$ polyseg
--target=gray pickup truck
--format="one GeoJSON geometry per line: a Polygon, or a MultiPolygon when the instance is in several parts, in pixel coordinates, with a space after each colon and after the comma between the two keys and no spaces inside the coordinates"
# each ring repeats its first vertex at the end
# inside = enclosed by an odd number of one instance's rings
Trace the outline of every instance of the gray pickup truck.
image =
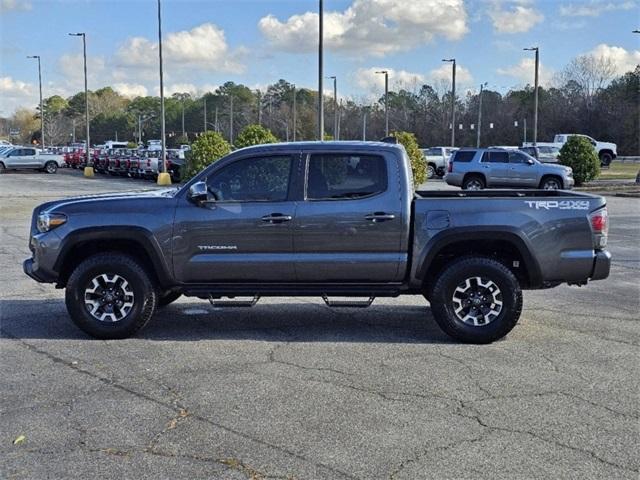
{"type": "Polygon", "coordinates": [[[611,257],[606,248],[608,220],[604,197],[560,191],[414,191],[409,159],[402,146],[379,142],[310,142],[264,145],[238,150],[205,169],[181,188],[72,198],[42,204],[33,211],[29,246],[33,256],[24,262],[24,272],[35,280],[66,288],[66,304],[72,320],[84,331],[97,338],[123,338],[138,332],[159,308],[184,295],[208,299],[216,306],[251,306],[262,296],[320,296],[330,307],[361,307],[370,305],[375,297],[395,297],[402,294],[423,295],[430,303],[435,320],[445,332],[461,342],[488,343],[504,336],[517,324],[522,308],[522,290],[554,287],[564,282],[578,285],[608,277],[611,257]]]}

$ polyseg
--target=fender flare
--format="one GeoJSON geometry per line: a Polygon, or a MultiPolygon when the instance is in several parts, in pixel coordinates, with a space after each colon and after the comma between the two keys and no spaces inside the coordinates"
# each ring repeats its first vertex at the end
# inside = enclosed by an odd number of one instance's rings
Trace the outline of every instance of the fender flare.
{"type": "Polygon", "coordinates": [[[79,245],[94,241],[125,241],[134,242],[142,248],[150,259],[153,270],[162,285],[171,285],[172,281],[171,269],[160,246],[152,233],[146,229],[138,226],[95,226],[76,230],[72,232],[61,241],[60,253],[53,267],[55,271],[60,272],[69,256],[73,254],[73,249],[79,245]]]}
{"type": "Polygon", "coordinates": [[[528,241],[522,237],[516,228],[507,226],[492,227],[488,230],[483,230],[476,227],[459,227],[449,228],[433,236],[422,248],[416,260],[417,264],[416,275],[418,281],[424,280],[431,265],[438,254],[447,246],[459,242],[493,240],[506,241],[515,247],[524,261],[528,274],[530,286],[542,285],[542,275],[538,262],[532,253],[532,249],[528,241]]]}

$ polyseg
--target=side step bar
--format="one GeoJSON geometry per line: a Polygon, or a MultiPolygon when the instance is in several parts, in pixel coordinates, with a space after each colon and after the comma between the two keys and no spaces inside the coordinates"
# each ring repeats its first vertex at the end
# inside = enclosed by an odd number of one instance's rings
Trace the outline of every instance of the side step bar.
{"type": "Polygon", "coordinates": [[[321,296],[323,300],[328,307],[335,308],[367,308],[372,304],[376,297],[374,296],[369,296],[367,300],[361,301],[340,301],[330,300],[326,293],[321,296]]]}
{"type": "Polygon", "coordinates": [[[229,308],[248,307],[252,307],[260,300],[260,296],[255,294],[251,300],[236,300],[232,298],[228,300],[215,299],[210,295],[208,299],[211,305],[216,308],[229,308]]]}

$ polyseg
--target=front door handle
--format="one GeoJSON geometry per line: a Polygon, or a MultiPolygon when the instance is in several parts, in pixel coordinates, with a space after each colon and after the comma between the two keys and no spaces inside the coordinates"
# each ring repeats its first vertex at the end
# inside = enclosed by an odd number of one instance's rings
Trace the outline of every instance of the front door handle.
{"type": "Polygon", "coordinates": [[[388,214],[384,212],[374,212],[376,213],[366,215],[364,219],[377,223],[395,219],[395,215],[393,214],[388,214]]]}
{"type": "Polygon", "coordinates": [[[268,223],[276,224],[277,223],[282,223],[287,222],[292,220],[292,216],[288,215],[285,215],[281,213],[271,213],[273,214],[266,215],[262,217],[261,218],[262,221],[268,223]]]}

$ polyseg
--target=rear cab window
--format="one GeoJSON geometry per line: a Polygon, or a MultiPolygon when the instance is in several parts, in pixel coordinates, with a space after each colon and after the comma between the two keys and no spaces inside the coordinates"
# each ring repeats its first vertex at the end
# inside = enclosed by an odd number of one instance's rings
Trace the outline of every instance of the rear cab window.
{"type": "Polygon", "coordinates": [[[374,196],[387,190],[387,171],[385,157],[378,155],[356,154],[311,154],[309,158],[306,180],[306,198],[310,200],[322,200],[355,199],[374,196]]]}
{"type": "Polygon", "coordinates": [[[509,153],[502,151],[487,151],[483,153],[482,162],[485,163],[509,163],[509,153]]]}
{"type": "Polygon", "coordinates": [[[463,151],[459,150],[453,155],[452,160],[454,162],[462,162],[467,163],[471,162],[477,152],[474,150],[467,150],[463,151]]]}

